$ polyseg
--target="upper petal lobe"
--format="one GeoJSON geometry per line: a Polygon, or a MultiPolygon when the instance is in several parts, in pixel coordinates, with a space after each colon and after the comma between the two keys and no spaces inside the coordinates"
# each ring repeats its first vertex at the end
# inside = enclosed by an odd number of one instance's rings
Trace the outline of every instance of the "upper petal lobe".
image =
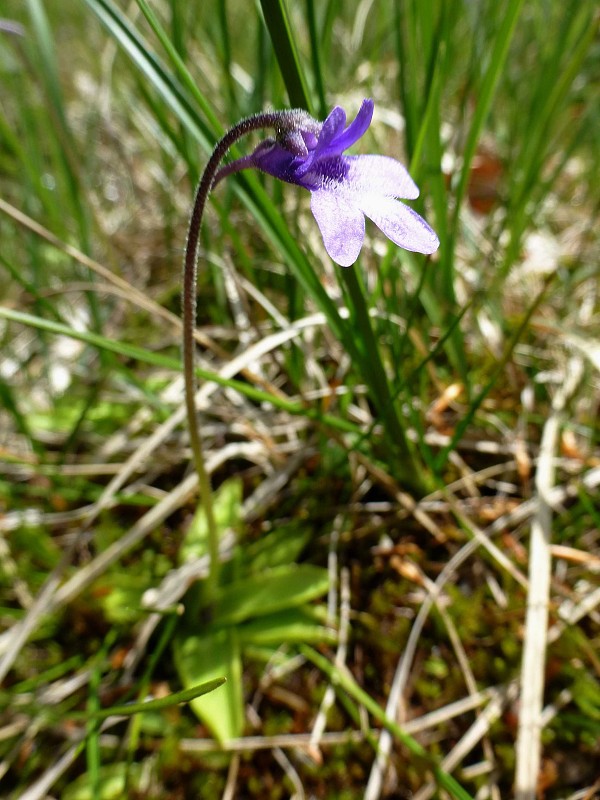
{"type": "Polygon", "coordinates": [[[296,173],[298,177],[302,176],[311,168],[312,164],[322,157],[322,154],[330,150],[332,144],[338,136],[343,130],[346,118],[346,114],[343,108],[335,106],[324,122],[315,147],[307,156],[297,168],[296,173]]]}
{"type": "Polygon", "coordinates": [[[337,135],[332,143],[337,153],[341,153],[352,145],[362,137],[369,127],[372,119],[374,108],[374,103],[372,99],[364,99],[356,117],[353,121],[344,131],[337,135]]]}
{"type": "Polygon", "coordinates": [[[348,168],[346,176],[347,185],[355,192],[376,192],[385,196],[412,199],[419,197],[419,189],[401,163],[390,157],[378,155],[361,155],[357,156],[343,156],[348,168]]]}

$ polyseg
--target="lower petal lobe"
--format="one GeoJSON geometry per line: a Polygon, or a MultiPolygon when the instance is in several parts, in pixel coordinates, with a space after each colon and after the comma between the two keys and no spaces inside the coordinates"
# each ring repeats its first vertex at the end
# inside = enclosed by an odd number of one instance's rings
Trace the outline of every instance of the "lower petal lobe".
{"type": "Polygon", "coordinates": [[[347,196],[322,189],[311,193],[311,209],[322,235],[326,250],[334,262],[345,267],[352,265],[357,259],[364,241],[365,227],[365,222],[363,213],[347,196]]]}
{"type": "Polygon", "coordinates": [[[382,231],[391,241],[407,250],[428,254],[435,252],[439,246],[439,240],[436,234],[425,221],[413,210],[399,201],[389,198],[374,194],[365,194],[360,197],[360,208],[382,231]]]}

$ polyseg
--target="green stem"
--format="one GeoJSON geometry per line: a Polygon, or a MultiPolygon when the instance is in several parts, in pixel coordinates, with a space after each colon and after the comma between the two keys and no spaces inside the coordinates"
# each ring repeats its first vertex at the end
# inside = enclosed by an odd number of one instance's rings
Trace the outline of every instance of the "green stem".
{"type": "Polygon", "coordinates": [[[384,423],[386,431],[390,436],[391,451],[395,456],[397,476],[421,497],[429,490],[427,478],[419,462],[413,445],[408,438],[398,414],[378,345],[369,315],[367,303],[355,267],[342,270],[341,278],[347,291],[354,313],[354,321],[360,336],[358,337],[363,371],[368,380],[374,403],[378,410],[384,423]]]}

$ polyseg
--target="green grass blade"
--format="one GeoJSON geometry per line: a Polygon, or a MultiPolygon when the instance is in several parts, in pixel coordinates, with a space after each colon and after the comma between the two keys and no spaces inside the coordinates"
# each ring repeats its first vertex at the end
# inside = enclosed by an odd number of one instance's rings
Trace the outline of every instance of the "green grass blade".
{"type": "Polygon", "coordinates": [[[323,71],[321,53],[322,32],[319,33],[315,5],[315,0],[307,0],[307,16],[311,47],[311,56],[314,79],[315,79],[315,90],[318,96],[319,110],[319,114],[321,118],[325,118],[328,112],[324,83],[323,71]]]}
{"type": "Polygon", "coordinates": [[[565,6],[565,18],[559,28],[560,34],[546,58],[543,67],[544,80],[539,82],[527,123],[527,127],[522,132],[522,146],[511,169],[512,178],[507,215],[511,236],[503,261],[495,280],[496,288],[502,284],[518,257],[523,235],[537,211],[540,202],[548,195],[553,183],[542,179],[542,170],[557,141],[553,135],[557,120],[561,119],[560,110],[566,103],[568,93],[597,35],[598,29],[592,9],[583,4],[565,6]],[[534,195],[539,198],[537,202],[533,202],[534,195]]]}
{"type": "Polygon", "coordinates": [[[405,433],[403,424],[398,416],[381,356],[379,346],[374,334],[364,292],[355,266],[340,271],[340,278],[347,291],[353,314],[352,321],[356,339],[360,372],[368,384],[372,398],[381,416],[391,444],[391,451],[396,457],[396,470],[399,477],[419,493],[423,493],[426,488],[426,482],[413,448],[405,433]]]}
{"type": "Polygon", "coordinates": [[[203,114],[208,120],[215,134],[221,135],[223,130],[213,110],[213,106],[200,90],[186,66],[182,57],[146,0],[135,0],[165,51],[182,85],[197,104],[203,114]]]}
{"type": "Polygon", "coordinates": [[[300,646],[300,650],[305,657],[326,674],[336,690],[341,689],[349,695],[357,702],[366,708],[369,713],[380,723],[416,758],[420,760],[431,769],[440,787],[448,791],[455,800],[473,800],[472,796],[462,788],[456,780],[436,764],[428,753],[413,737],[408,734],[396,723],[388,718],[385,712],[372,697],[357,684],[348,670],[338,668],[326,658],[307,646],[300,646]]]}
{"type": "Polygon", "coordinates": [[[450,242],[449,254],[453,255],[456,238],[458,231],[458,220],[461,206],[465,195],[472,163],[480,136],[494,98],[494,95],[502,74],[515,28],[525,0],[509,0],[501,17],[500,26],[495,38],[487,69],[478,94],[478,100],[463,150],[461,171],[458,185],[455,192],[455,207],[450,242]]]}
{"type": "MultiPolygon", "coordinates": [[[[59,335],[63,335],[122,356],[161,368],[177,372],[181,372],[181,360],[119,341],[88,331],[80,331],[58,322],[0,306],[0,319],[4,319],[59,335]]],[[[208,370],[197,367],[196,371],[199,378],[234,390],[259,403],[266,402],[289,413],[317,420],[338,430],[360,436],[360,429],[345,419],[322,413],[318,409],[307,408],[304,404],[286,400],[278,395],[273,395],[241,381],[225,378],[208,370]]]]}
{"type": "MultiPolygon", "coordinates": [[[[191,99],[185,92],[182,86],[166,69],[134,26],[120,10],[109,0],[84,0],[87,4],[130,58],[136,67],[158,94],[177,118],[203,147],[209,153],[212,149],[215,133],[204,123],[193,108],[191,99]]],[[[174,56],[179,59],[178,53],[174,56]]]]}
{"type": "Polygon", "coordinates": [[[450,454],[455,448],[458,442],[472,422],[476,412],[490,392],[497,384],[507,365],[522,335],[528,328],[531,317],[542,301],[554,279],[556,275],[552,274],[546,281],[543,288],[529,308],[510,339],[501,358],[497,361],[494,369],[488,381],[472,401],[467,412],[456,427],[451,440],[439,453],[435,460],[435,468],[438,473],[442,470],[450,454]]]}
{"type": "Polygon", "coordinates": [[[184,703],[188,703],[197,698],[212,692],[226,682],[225,678],[219,677],[192,687],[153,700],[122,705],[116,705],[109,708],[71,714],[70,716],[78,719],[87,718],[101,720],[113,716],[128,716],[160,710],[184,703]]]}
{"type": "Polygon", "coordinates": [[[260,0],[264,17],[290,101],[292,107],[305,109],[312,114],[313,110],[307,83],[301,64],[291,27],[284,0],[260,0]]]}
{"type": "Polygon", "coordinates": [[[37,71],[38,77],[43,83],[47,99],[49,112],[47,120],[51,123],[45,130],[53,134],[54,142],[54,149],[64,177],[70,199],[70,210],[78,224],[79,235],[84,249],[89,252],[90,242],[90,227],[86,204],[81,189],[80,165],[81,160],[77,145],[69,124],[59,74],[58,62],[52,33],[42,0],[26,0],[35,40],[35,61],[39,66],[37,71]]]}

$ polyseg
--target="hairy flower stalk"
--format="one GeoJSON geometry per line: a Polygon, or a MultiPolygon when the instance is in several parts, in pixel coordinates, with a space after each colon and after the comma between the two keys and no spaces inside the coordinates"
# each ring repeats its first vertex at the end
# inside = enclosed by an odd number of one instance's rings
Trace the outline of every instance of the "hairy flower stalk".
{"type": "Polygon", "coordinates": [[[208,196],[214,184],[219,165],[231,146],[239,139],[255,130],[274,127],[279,138],[298,150],[308,152],[297,133],[303,125],[305,130],[317,132],[321,125],[301,109],[282,112],[265,112],[243,119],[226,133],[215,147],[197,188],[189,226],[184,262],[182,296],[183,324],[183,364],[185,388],[185,400],[191,448],[199,482],[200,500],[206,516],[210,565],[206,589],[207,599],[211,600],[217,587],[218,565],[218,546],[219,538],[214,514],[210,481],[205,465],[201,438],[196,419],[195,397],[196,389],[195,366],[195,345],[194,332],[196,321],[197,299],[196,295],[198,255],[201,223],[208,196]]]}
{"type": "Polygon", "coordinates": [[[201,439],[196,419],[195,396],[196,391],[194,330],[196,319],[196,293],[199,240],[202,217],[210,191],[224,177],[247,168],[256,168],[288,183],[299,185],[311,191],[311,209],[321,232],[326,250],[335,263],[345,267],[352,265],[358,258],[365,236],[365,216],[369,217],[393,242],[406,249],[428,254],[434,252],[440,244],[436,234],[418,214],[396,199],[400,197],[414,199],[420,192],[403,166],[393,159],[376,155],[347,156],[342,154],[368,130],[373,114],[373,100],[366,99],[354,121],[345,128],[346,114],[342,108],[335,107],[324,122],[320,123],[302,110],[264,112],[244,119],[229,130],[217,144],[204,171],[196,192],[185,253],[182,296],[183,316],[183,357],[186,408],[193,459],[199,481],[200,498],[207,519],[210,565],[206,594],[210,603],[217,586],[218,564],[218,534],[213,511],[210,481],[205,466],[201,439]],[[275,138],[262,141],[250,155],[236,160],[219,169],[220,164],[230,147],[240,138],[258,129],[275,129],[275,138]]]}

